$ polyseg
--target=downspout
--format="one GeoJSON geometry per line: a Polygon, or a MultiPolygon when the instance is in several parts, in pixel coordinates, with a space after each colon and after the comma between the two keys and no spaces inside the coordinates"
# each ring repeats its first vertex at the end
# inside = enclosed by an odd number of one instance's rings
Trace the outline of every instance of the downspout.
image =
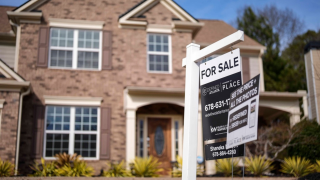
{"type": "Polygon", "coordinates": [[[17,176],[18,170],[19,155],[20,143],[20,138],[21,124],[22,108],[23,100],[24,96],[25,96],[29,94],[30,94],[31,88],[30,86],[27,91],[22,93],[21,93],[19,106],[19,110],[18,114],[19,114],[18,118],[18,122],[17,139],[16,149],[15,166],[15,176],[17,176]]]}
{"type": "Polygon", "coordinates": [[[16,27],[17,28],[16,35],[16,41],[15,54],[14,69],[15,72],[18,72],[18,60],[19,56],[20,40],[21,29],[20,25],[13,23],[10,19],[10,23],[11,25],[16,27]]]}

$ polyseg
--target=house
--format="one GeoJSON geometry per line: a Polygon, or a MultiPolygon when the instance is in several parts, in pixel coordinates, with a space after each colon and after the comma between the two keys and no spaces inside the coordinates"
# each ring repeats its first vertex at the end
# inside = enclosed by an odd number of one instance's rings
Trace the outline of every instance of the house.
{"type": "MultiPolygon", "coordinates": [[[[146,157],[152,155],[158,157],[164,168],[170,168],[170,161],[175,160],[177,154],[182,157],[185,71],[181,65],[186,53],[186,46],[192,42],[200,44],[202,48],[237,31],[221,20],[199,20],[195,18],[172,0],[30,0],[17,8],[1,7],[1,20],[5,26],[1,27],[0,52],[0,70],[1,74],[0,87],[1,128],[0,135],[0,158],[14,162],[20,173],[28,173],[30,163],[43,157],[47,160],[54,160],[54,154],[61,152],[80,154],[99,173],[100,169],[106,166],[105,162],[125,160],[130,163],[136,156],[146,157]]],[[[304,113],[306,117],[306,92],[291,93],[283,92],[266,92],[264,89],[262,57],[265,47],[245,35],[245,41],[234,46],[241,49],[244,82],[260,73],[262,78],[259,111],[259,123],[263,124],[284,113],[289,114],[291,126],[300,121],[300,113],[299,99],[304,102],[304,113]]],[[[199,104],[198,156],[203,156],[203,147],[201,119],[201,109],[199,104]]],[[[224,49],[218,55],[230,50],[224,49]]]]}
{"type": "Polygon", "coordinates": [[[305,54],[304,58],[305,60],[306,74],[308,91],[308,95],[309,113],[309,119],[315,119],[320,125],[320,120],[319,107],[320,103],[319,99],[319,95],[318,95],[320,90],[319,77],[318,73],[320,69],[319,70],[320,65],[318,61],[320,60],[320,42],[318,41],[312,41],[314,42],[309,42],[306,46],[304,50],[305,54]]]}

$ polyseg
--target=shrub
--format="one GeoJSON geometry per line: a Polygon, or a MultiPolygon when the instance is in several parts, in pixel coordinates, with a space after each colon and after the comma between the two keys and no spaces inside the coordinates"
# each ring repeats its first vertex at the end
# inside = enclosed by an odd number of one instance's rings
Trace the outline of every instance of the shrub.
{"type": "Polygon", "coordinates": [[[102,176],[107,177],[131,177],[131,173],[129,172],[128,171],[124,166],[124,161],[119,162],[121,163],[107,163],[107,164],[109,167],[108,171],[103,171],[102,176]]]}
{"type": "MultiPolygon", "coordinates": [[[[182,157],[178,156],[176,158],[177,162],[174,167],[172,171],[172,173],[171,171],[173,177],[182,177],[182,166],[183,162],[182,157]]],[[[197,165],[197,172],[196,170],[197,176],[202,176],[204,171],[204,170],[203,166],[202,166],[198,164],[197,165]]]]}
{"type": "Polygon", "coordinates": [[[227,158],[225,159],[218,159],[216,163],[217,163],[216,166],[217,172],[220,173],[224,174],[225,177],[230,177],[232,174],[232,164],[233,164],[233,174],[235,175],[239,175],[241,173],[241,169],[238,165],[239,161],[238,159],[233,159],[233,163],[232,161],[232,158],[227,158]]]}
{"type": "Polygon", "coordinates": [[[175,177],[182,177],[182,166],[183,162],[182,157],[178,156],[176,156],[177,164],[176,162],[174,169],[173,167],[172,176],[175,177]]]}
{"type": "Polygon", "coordinates": [[[320,173],[320,160],[316,160],[316,164],[315,162],[314,167],[315,172],[320,173]]]}
{"type": "Polygon", "coordinates": [[[82,176],[87,177],[91,177],[93,175],[94,171],[92,167],[88,166],[87,167],[87,163],[83,161],[74,161],[73,166],[70,164],[66,164],[62,167],[57,170],[59,175],[63,176],[74,177],[80,177],[82,176]]]}
{"type": "Polygon", "coordinates": [[[281,166],[281,172],[288,174],[290,174],[296,177],[300,177],[305,176],[309,174],[313,171],[313,165],[309,162],[311,161],[304,158],[298,157],[290,157],[284,159],[284,163],[281,166]]]}
{"type": "Polygon", "coordinates": [[[42,157],[41,160],[41,164],[36,163],[29,167],[35,172],[32,174],[28,176],[42,177],[46,177],[57,176],[59,175],[56,167],[56,163],[55,162],[45,163],[45,161],[42,157]]]}
{"type": "Polygon", "coordinates": [[[2,161],[0,157],[0,177],[8,177],[13,175],[14,173],[14,166],[11,162],[7,161],[2,161]]]}
{"type": "Polygon", "coordinates": [[[288,155],[291,156],[296,156],[303,157],[310,160],[313,163],[315,163],[316,158],[313,157],[320,157],[320,125],[315,121],[307,120],[303,120],[294,126],[293,129],[297,132],[295,136],[291,142],[291,146],[288,149],[288,155]]]}
{"type": "Polygon", "coordinates": [[[248,171],[255,176],[262,176],[262,174],[267,172],[268,171],[273,169],[272,165],[271,167],[272,162],[266,159],[262,156],[255,156],[253,157],[247,158],[246,156],[245,160],[245,164],[248,171]]]}
{"type": "Polygon", "coordinates": [[[79,161],[81,156],[76,154],[76,153],[72,155],[71,155],[64,153],[60,153],[55,155],[56,161],[56,165],[60,168],[67,164],[73,163],[75,161],[79,161]]]}
{"type": "Polygon", "coordinates": [[[132,175],[138,177],[159,177],[159,175],[158,173],[163,171],[163,169],[158,167],[162,164],[159,161],[158,163],[158,159],[154,158],[151,156],[147,158],[142,158],[136,157],[133,163],[133,170],[132,175]]]}

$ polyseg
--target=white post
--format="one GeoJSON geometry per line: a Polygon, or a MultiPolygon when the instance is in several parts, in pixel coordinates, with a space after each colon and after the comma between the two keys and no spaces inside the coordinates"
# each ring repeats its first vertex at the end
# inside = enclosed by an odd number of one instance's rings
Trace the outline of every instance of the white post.
{"type": "Polygon", "coordinates": [[[126,113],[126,157],[127,169],[130,169],[129,165],[134,159],[136,155],[136,110],[128,109],[126,113]]]}
{"type": "Polygon", "coordinates": [[[197,149],[198,123],[199,89],[199,65],[190,58],[192,55],[200,50],[200,45],[194,44],[192,43],[187,46],[186,61],[186,69],[185,98],[184,121],[184,130],[183,157],[182,176],[182,180],[196,180],[196,161],[197,149]]]}

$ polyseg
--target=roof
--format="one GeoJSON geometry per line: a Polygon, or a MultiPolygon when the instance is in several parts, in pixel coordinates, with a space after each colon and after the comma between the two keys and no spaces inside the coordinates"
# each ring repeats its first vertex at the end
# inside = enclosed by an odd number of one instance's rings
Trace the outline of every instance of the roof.
{"type": "Polygon", "coordinates": [[[11,26],[8,19],[7,11],[11,11],[16,7],[6,6],[0,6],[0,25],[1,23],[0,29],[0,33],[7,33],[11,31],[11,26]]]}
{"type": "Polygon", "coordinates": [[[306,53],[310,51],[312,49],[320,49],[320,41],[312,41],[310,42],[305,46],[304,51],[306,53]]]}
{"type": "Polygon", "coordinates": [[[25,79],[12,69],[1,59],[0,60],[0,73],[9,79],[14,79],[19,82],[25,82],[25,79]]]}
{"type": "MultiPolygon", "coordinates": [[[[205,24],[200,30],[197,34],[194,39],[196,44],[204,45],[208,45],[220,40],[229,35],[236,32],[237,30],[230,25],[221,20],[209,20],[199,19],[199,21],[204,23],[205,24]]],[[[248,46],[265,47],[251,38],[249,36],[245,35],[244,42],[242,42],[236,45],[247,46],[248,46]]]]}

